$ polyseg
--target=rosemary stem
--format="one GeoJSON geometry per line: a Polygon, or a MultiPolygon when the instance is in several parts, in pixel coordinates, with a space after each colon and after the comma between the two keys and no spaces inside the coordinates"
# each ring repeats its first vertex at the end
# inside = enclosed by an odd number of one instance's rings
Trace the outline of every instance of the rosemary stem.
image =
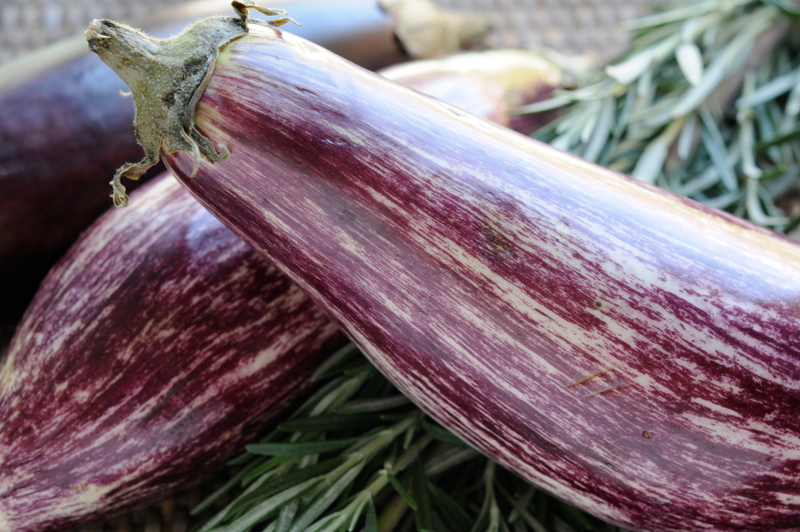
{"type": "Polygon", "coordinates": [[[391,501],[380,513],[378,521],[378,527],[380,532],[389,532],[397,529],[400,522],[406,514],[409,507],[407,501],[399,494],[393,497],[391,501]]]}

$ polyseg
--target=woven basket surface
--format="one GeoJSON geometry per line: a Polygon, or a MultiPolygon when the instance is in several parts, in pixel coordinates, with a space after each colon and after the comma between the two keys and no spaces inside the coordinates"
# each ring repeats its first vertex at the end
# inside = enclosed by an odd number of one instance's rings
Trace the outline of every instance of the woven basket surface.
{"type": "MultiPolygon", "coordinates": [[[[475,12],[477,16],[488,16],[494,28],[489,44],[496,47],[534,48],[544,46],[566,53],[584,54],[603,64],[623,52],[629,35],[619,29],[619,23],[634,18],[646,9],[648,0],[435,0],[442,7],[475,12]]],[[[42,46],[82,32],[93,18],[106,18],[126,22],[135,21],[164,6],[164,0],[0,0],[0,64],[42,46]]],[[[188,510],[212,489],[213,481],[169,498],[157,505],[102,523],[82,528],[81,532],[109,531],[184,532],[197,520],[189,517],[188,510]]],[[[261,0],[261,5],[284,5],[286,2],[261,0]]],[[[228,0],[219,0],[224,5],[228,0]]]]}
{"type": "MultiPolygon", "coordinates": [[[[646,5],[647,0],[437,0],[437,4],[443,7],[475,12],[487,17],[493,22],[495,30],[491,40],[491,45],[528,48],[546,46],[564,52],[587,54],[601,62],[609,61],[626,47],[627,35],[619,29],[619,23],[635,17],[646,5]]],[[[0,63],[43,45],[82,32],[93,18],[105,18],[127,22],[138,20],[167,4],[162,0],[0,0],[0,63]]],[[[281,5],[287,2],[277,1],[261,1],[262,5],[281,5]]],[[[220,0],[221,5],[227,4],[226,0],[220,0]]]]}

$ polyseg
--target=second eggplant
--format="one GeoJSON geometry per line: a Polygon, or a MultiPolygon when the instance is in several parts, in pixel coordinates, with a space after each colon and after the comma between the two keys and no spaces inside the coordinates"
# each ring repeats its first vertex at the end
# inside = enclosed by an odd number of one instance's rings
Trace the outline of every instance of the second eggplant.
{"type": "Polygon", "coordinates": [[[112,210],[99,219],[59,262],[44,281],[0,365],[0,532],[62,530],[152,503],[186,484],[202,480],[250,441],[311,385],[310,378],[322,360],[347,342],[343,334],[294,284],[208,213],[169,175],[134,192],[138,204],[127,211],[112,210]]]}

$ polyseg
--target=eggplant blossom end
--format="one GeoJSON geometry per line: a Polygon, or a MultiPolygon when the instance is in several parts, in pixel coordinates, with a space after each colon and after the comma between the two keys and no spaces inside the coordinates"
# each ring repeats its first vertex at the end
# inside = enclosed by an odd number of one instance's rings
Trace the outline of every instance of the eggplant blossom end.
{"type": "Polygon", "coordinates": [[[207,85],[220,50],[226,44],[248,33],[249,22],[277,27],[291,22],[299,25],[283,9],[264,8],[234,0],[232,4],[237,17],[218,16],[206,18],[191,25],[178,35],[165,39],[157,39],[129,26],[108,20],[93,20],[85,32],[89,48],[114,70],[128,86],[133,97],[135,108],[134,126],[138,142],[144,150],[144,158],[136,163],[126,163],[117,170],[111,182],[114,206],[123,207],[128,206],[128,197],[121,178],[138,179],[151,167],[159,162],[161,150],[167,153],[183,151],[193,154],[193,176],[201,158],[213,163],[226,160],[229,154],[226,148],[219,149],[205,136],[194,127],[195,106],[207,85]],[[250,20],[248,14],[248,9],[254,9],[268,16],[280,16],[281,18],[265,21],[250,20]]]}

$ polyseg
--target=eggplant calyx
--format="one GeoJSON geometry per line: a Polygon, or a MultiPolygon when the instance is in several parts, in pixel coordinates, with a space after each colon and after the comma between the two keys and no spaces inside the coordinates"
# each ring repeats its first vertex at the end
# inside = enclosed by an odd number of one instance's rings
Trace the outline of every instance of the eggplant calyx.
{"type": "Polygon", "coordinates": [[[213,16],[196,22],[177,35],[166,39],[157,39],[129,26],[108,20],[93,20],[85,32],[89,48],[114,70],[128,86],[133,96],[135,108],[134,124],[137,140],[144,150],[144,158],[136,163],[126,163],[117,170],[111,182],[114,206],[123,207],[128,206],[128,197],[121,178],[138,179],[151,167],[159,162],[161,150],[167,153],[182,151],[193,153],[193,176],[201,158],[211,162],[224,161],[229,156],[226,148],[219,149],[205,136],[195,128],[194,119],[196,105],[208,83],[221,48],[228,43],[248,33],[248,23],[252,22],[277,27],[294,21],[281,9],[264,8],[234,0],[232,4],[237,17],[213,16]],[[247,9],[255,9],[269,16],[283,16],[271,21],[251,21],[247,9]]]}

